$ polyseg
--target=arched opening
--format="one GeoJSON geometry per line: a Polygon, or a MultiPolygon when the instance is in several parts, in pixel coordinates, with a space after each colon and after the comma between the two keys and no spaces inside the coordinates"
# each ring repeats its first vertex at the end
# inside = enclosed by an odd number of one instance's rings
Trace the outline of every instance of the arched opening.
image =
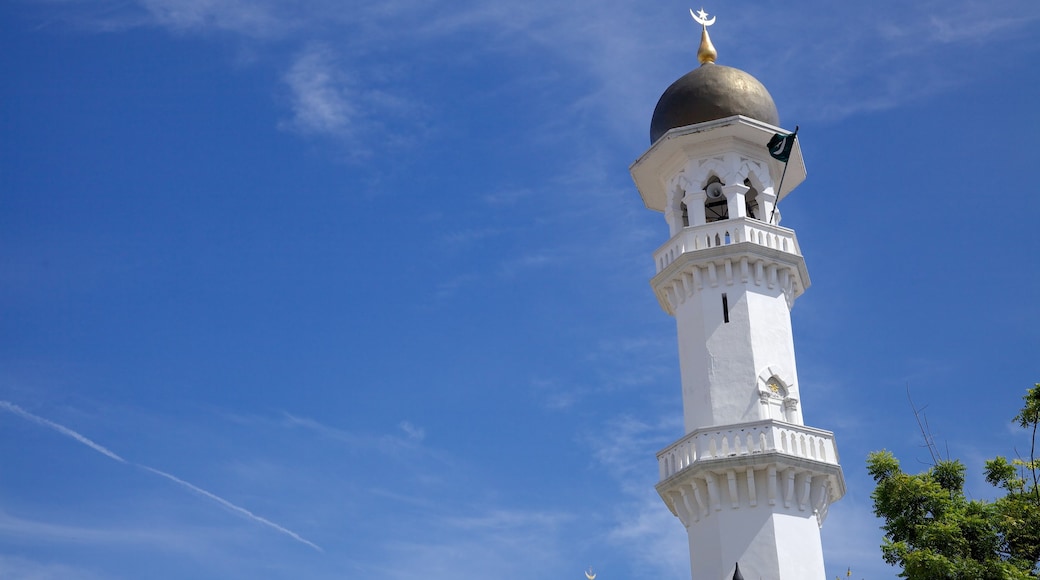
{"type": "Polygon", "coordinates": [[[745,204],[746,214],[748,217],[761,220],[762,218],[759,214],[760,209],[758,199],[758,191],[754,186],[750,179],[744,179],[744,185],[750,188],[745,194],[745,204]]]}
{"type": "Polygon", "coordinates": [[[708,192],[705,200],[705,217],[706,223],[711,223],[729,218],[728,209],[728,203],[726,197],[722,193],[721,187],[712,187],[712,184],[724,185],[721,181],[719,177],[713,175],[705,184],[705,190],[708,192]]]}

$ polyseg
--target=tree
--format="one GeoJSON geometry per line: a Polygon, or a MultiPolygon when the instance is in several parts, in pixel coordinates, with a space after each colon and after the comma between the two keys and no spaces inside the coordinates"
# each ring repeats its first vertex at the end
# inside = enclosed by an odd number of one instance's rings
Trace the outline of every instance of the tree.
{"type": "Polygon", "coordinates": [[[923,473],[912,475],[903,472],[897,459],[888,451],[873,452],[868,458],[868,470],[877,485],[872,495],[875,514],[884,520],[885,537],[881,547],[885,561],[902,568],[901,577],[913,580],[1024,580],[1040,578],[1040,462],[1037,458],[1036,437],[1040,420],[1040,382],[1024,395],[1025,405],[1014,420],[1022,427],[1031,430],[1032,436],[1029,459],[1008,460],[1001,455],[985,463],[986,480],[1005,494],[994,501],[969,500],[964,493],[965,467],[960,461],[938,458],[932,467],[923,473]]]}

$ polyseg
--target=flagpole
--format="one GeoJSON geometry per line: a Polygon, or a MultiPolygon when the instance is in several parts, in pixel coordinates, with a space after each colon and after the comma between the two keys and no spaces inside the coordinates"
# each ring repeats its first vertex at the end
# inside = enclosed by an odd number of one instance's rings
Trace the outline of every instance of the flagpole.
{"type": "MultiPolygon", "coordinates": [[[[782,190],[782,186],[786,173],[789,162],[789,158],[783,162],[785,163],[780,182],[776,192],[776,200],[775,198],[769,221],[770,224],[772,224],[775,216],[777,204],[782,190]]],[[[796,125],[795,131],[791,134],[792,144],[792,150],[793,148],[793,144],[799,130],[799,126],[796,125]]]]}

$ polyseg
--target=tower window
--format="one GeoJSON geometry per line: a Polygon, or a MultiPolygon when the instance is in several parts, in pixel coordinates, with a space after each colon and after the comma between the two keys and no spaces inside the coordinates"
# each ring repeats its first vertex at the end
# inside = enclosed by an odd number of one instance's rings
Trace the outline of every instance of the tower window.
{"type": "Polygon", "coordinates": [[[723,315],[724,319],[724,323],[730,323],[729,317],[729,313],[728,298],[726,293],[722,293],[722,297],[723,315]]]}

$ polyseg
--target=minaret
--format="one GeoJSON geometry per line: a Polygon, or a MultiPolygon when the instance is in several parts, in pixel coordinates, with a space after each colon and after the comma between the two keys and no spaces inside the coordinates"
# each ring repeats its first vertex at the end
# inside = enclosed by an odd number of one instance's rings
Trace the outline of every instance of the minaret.
{"type": "Polygon", "coordinates": [[[844,496],[845,485],[832,432],[804,426],[789,309],[811,283],[794,231],[781,225],[777,203],[806,178],[803,160],[796,140],[786,165],[771,156],[766,144],[777,134],[784,135],[772,97],[761,83],[743,71],[715,64],[716,53],[706,30],[715,20],[702,11],[692,16],[703,27],[698,67],[672,84],[661,97],[651,123],[651,147],[629,168],[647,208],[663,213],[671,238],[653,254],[657,274],[650,281],[662,308],[677,320],[685,435],[658,454],[660,481],[656,487],[662,499],[687,529],[693,580],[729,580],[737,562],[744,577],[767,580],[825,580],[820,531],[830,504],[844,496]]]}

